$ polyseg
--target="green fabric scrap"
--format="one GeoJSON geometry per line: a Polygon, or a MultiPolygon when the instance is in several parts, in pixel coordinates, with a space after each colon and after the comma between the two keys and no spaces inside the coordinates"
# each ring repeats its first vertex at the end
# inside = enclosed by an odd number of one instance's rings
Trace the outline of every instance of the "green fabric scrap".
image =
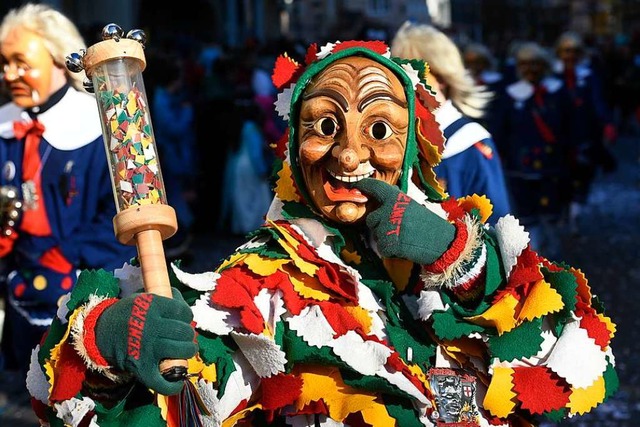
{"type": "Polygon", "coordinates": [[[415,339],[412,335],[410,329],[391,325],[387,325],[386,329],[390,342],[398,353],[401,355],[404,360],[407,360],[408,349],[411,348],[412,354],[412,358],[411,362],[426,367],[430,367],[429,359],[434,356],[436,347],[434,342],[430,345],[424,344],[424,342],[429,342],[428,337],[423,337],[422,342],[415,339]]]}
{"type": "Polygon", "coordinates": [[[485,331],[483,327],[461,320],[448,310],[449,311],[434,311],[432,315],[433,322],[432,326],[436,334],[440,339],[447,340],[452,340],[467,336],[475,332],[481,333],[485,331]]]}
{"type": "Polygon", "coordinates": [[[419,419],[418,415],[412,405],[403,400],[386,397],[385,400],[385,405],[389,415],[397,421],[395,425],[405,427],[424,427],[424,425],[419,419]]]}
{"type": "Polygon", "coordinates": [[[351,370],[341,370],[341,376],[345,384],[357,389],[360,389],[372,392],[381,393],[385,395],[391,395],[401,398],[412,399],[411,395],[396,386],[385,379],[377,376],[366,376],[351,370]]]}
{"type": "Polygon", "coordinates": [[[608,363],[607,367],[604,373],[603,372],[603,376],[605,383],[605,392],[604,401],[608,400],[612,396],[616,393],[619,388],[620,383],[619,378],[616,371],[614,367],[611,363],[608,363]]]}
{"type": "Polygon", "coordinates": [[[556,410],[550,412],[546,412],[544,415],[547,419],[553,422],[557,423],[561,421],[567,417],[568,413],[568,409],[564,408],[556,410]]]}
{"type": "Polygon", "coordinates": [[[337,357],[329,347],[323,347],[319,348],[308,344],[301,338],[297,336],[296,332],[283,325],[282,340],[282,349],[287,356],[287,369],[290,370],[296,363],[307,364],[318,364],[326,366],[335,366],[340,368],[351,369],[351,367],[337,357]]]}
{"type": "Polygon", "coordinates": [[[71,312],[88,301],[91,295],[95,295],[109,298],[116,297],[120,294],[119,281],[112,274],[102,269],[96,270],[83,270],[80,274],[68,301],[66,305],[70,312],[71,312]]]}
{"type": "Polygon", "coordinates": [[[536,318],[531,321],[523,323],[509,332],[504,333],[500,336],[490,336],[488,344],[492,356],[497,358],[501,361],[511,361],[515,359],[529,358],[537,354],[540,350],[544,339],[540,332],[542,327],[542,318],[536,318]]]}
{"type": "Polygon", "coordinates": [[[231,375],[236,369],[232,357],[237,348],[233,340],[227,337],[216,336],[207,332],[198,330],[197,338],[199,349],[199,354],[204,363],[208,365],[215,364],[217,376],[217,381],[220,390],[224,390],[226,383],[231,375]]]}

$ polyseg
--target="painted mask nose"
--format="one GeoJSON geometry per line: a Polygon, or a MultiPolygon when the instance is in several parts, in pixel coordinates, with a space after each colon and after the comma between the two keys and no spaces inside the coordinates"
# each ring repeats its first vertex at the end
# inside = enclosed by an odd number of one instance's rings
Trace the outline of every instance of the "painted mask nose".
{"type": "Polygon", "coordinates": [[[338,158],[339,163],[343,170],[347,172],[352,172],[356,170],[360,162],[359,157],[355,150],[349,148],[345,148],[347,149],[342,150],[338,158]]]}

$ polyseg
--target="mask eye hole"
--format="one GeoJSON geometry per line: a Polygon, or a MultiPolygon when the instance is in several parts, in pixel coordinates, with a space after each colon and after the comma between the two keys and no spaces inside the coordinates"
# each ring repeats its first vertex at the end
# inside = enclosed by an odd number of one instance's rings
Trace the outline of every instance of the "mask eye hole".
{"type": "Polygon", "coordinates": [[[380,121],[374,123],[368,128],[368,132],[371,137],[377,140],[383,140],[387,138],[392,135],[392,130],[390,126],[384,122],[380,121]]]}
{"type": "Polygon", "coordinates": [[[314,127],[317,132],[324,136],[333,136],[337,133],[338,129],[338,124],[331,118],[325,117],[320,119],[315,123],[314,127]]]}

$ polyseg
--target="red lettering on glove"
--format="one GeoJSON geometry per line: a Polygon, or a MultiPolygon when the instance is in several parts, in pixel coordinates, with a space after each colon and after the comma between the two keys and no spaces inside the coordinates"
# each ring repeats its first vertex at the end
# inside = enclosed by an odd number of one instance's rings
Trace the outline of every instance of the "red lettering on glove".
{"type": "Polygon", "coordinates": [[[391,234],[399,235],[403,216],[407,206],[411,200],[409,196],[403,193],[398,193],[397,199],[393,207],[389,220],[390,223],[396,226],[395,229],[388,231],[386,235],[393,235],[391,234]]]}
{"type": "Polygon", "coordinates": [[[131,316],[128,325],[128,355],[136,360],[138,360],[140,356],[142,337],[146,320],[147,313],[150,305],[153,298],[152,294],[144,293],[139,295],[134,299],[131,316]]]}

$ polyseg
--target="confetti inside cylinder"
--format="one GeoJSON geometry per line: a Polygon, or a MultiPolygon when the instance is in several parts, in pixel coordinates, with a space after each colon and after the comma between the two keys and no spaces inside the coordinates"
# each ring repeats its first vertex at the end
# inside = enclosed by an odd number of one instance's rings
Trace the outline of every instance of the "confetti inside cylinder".
{"type": "Polygon", "coordinates": [[[118,239],[123,243],[132,244],[138,233],[150,225],[161,233],[164,240],[176,232],[175,211],[168,205],[153,131],[142,73],[146,65],[143,47],[138,41],[124,38],[103,40],[88,48],[84,57],[84,67],[92,82],[100,113],[106,150],[111,173],[115,201],[118,213],[114,219],[114,225],[118,239]],[[140,224],[138,218],[141,211],[148,217],[144,224],[140,224]]]}

